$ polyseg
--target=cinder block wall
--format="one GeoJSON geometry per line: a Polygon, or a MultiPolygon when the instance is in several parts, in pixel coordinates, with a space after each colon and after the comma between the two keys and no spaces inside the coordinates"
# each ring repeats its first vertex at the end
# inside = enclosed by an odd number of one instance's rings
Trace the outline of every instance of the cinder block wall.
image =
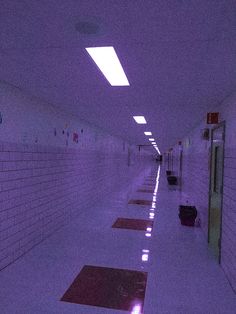
{"type": "Polygon", "coordinates": [[[129,185],[134,178],[149,170],[152,164],[152,157],[143,151],[139,152],[137,148],[86,123],[74,117],[58,111],[52,107],[48,107],[41,101],[28,96],[22,92],[6,84],[0,84],[0,109],[3,120],[0,126],[0,269],[2,269],[24,254],[64,225],[92,208],[93,204],[105,199],[113,192],[125,185],[129,185]],[[78,143],[73,141],[73,132],[79,133],[78,143]],[[128,150],[132,151],[130,162],[128,164],[128,150]]]}
{"type": "Polygon", "coordinates": [[[186,139],[184,139],[182,147],[183,151],[183,162],[182,179],[182,183],[183,191],[186,196],[185,200],[188,200],[190,204],[194,204],[197,208],[199,217],[201,221],[201,226],[206,237],[208,232],[208,199],[210,172],[209,160],[210,156],[210,141],[203,140],[201,136],[201,130],[206,126],[202,123],[198,128],[191,133],[186,139]]]}
{"type": "MultiPolygon", "coordinates": [[[[224,175],[223,184],[223,196],[222,219],[221,265],[225,272],[234,290],[236,291],[236,136],[236,94],[232,94],[219,106],[213,109],[209,109],[209,111],[219,111],[221,121],[225,121],[226,125],[225,142],[224,175]]],[[[207,240],[208,226],[208,211],[210,168],[210,141],[203,140],[201,135],[203,129],[207,126],[205,120],[182,140],[183,158],[183,181],[182,189],[184,197],[183,201],[187,200],[191,203],[195,204],[198,210],[201,221],[201,226],[207,240]]],[[[178,153],[177,144],[174,148],[174,154],[178,153]]]]}

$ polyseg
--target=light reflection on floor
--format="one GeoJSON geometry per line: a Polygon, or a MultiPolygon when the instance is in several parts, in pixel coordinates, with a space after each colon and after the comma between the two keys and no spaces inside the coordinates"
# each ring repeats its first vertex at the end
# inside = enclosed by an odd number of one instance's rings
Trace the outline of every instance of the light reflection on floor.
{"type": "MultiPolygon", "coordinates": [[[[179,191],[168,189],[165,174],[165,168],[161,172],[156,170],[152,172],[148,179],[144,178],[139,188],[134,189],[131,195],[124,195],[124,189],[114,197],[104,203],[98,204],[84,213],[75,221],[42,243],[18,261],[0,273],[0,314],[6,314],[59,314],[68,313],[95,314],[119,314],[123,313],[138,314],[216,314],[235,314],[236,298],[222,271],[207,248],[206,241],[200,228],[192,228],[181,226],[178,219],[179,191]],[[142,298],[133,290],[131,300],[129,294],[123,283],[119,283],[116,287],[118,294],[112,294],[114,298],[110,304],[110,308],[106,307],[106,298],[103,304],[95,306],[78,303],[60,301],[74,281],[86,265],[105,273],[108,268],[113,270],[125,280],[130,270],[134,274],[146,273],[148,277],[145,288],[144,310],[142,298]],[[112,224],[120,217],[136,220],[148,220],[154,224],[141,230],[111,228],[112,224]],[[142,206],[138,203],[127,204],[127,200],[140,200],[146,201],[142,206]],[[142,192],[147,181],[153,193],[142,192]],[[119,308],[119,299],[119,292],[124,295],[119,308]],[[128,300],[129,306],[123,304],[124,300],[128,300]],[[123,272],[118,270],[127,270],[123,272]]],[[[114,288],[111,282],[110,291],[114,288]]],[[[140,291],[144,292],[144,285],[140,291]]]]}

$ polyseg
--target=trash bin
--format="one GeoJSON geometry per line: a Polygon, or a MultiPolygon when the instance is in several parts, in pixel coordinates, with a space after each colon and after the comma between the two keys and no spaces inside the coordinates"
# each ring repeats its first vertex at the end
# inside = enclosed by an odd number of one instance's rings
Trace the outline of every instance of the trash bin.
{"type": "Polygon", "coordinates": [[[181,224],[187,226],[194,226],[196,217],[197,217],[197,210],[195,206],[181,205],[179,207],[179,217],[181,221],[181,224]]]}
{"type": "Polygon", "coordinates": [[[175,176],[169,175],[168,177],[167,175],[168,184],[171,185],[176,185],[177,183],[177,177],[175,176]]]}

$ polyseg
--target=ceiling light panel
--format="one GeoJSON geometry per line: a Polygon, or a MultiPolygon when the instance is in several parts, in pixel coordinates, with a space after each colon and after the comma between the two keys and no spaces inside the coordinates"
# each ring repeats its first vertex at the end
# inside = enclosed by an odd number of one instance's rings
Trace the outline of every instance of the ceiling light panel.
{"type": "Polygon", "coordinates": [[[152,134],[152,132],[145,132],[143,133],[147,136],[151,136],[152,134]]]}
{"type": "Polygon", "coordinates": [[[112,86],[128,86],[130,85],[122,66],[116,53],[114,47],[92,47],[90,48],[86,48],[86,50],[92,58],[103,74],[112,86]]]}
{"type": "Polygon", "coordinates": [[[133,116],[133,117],[136,122],[136,123],[141,124],[146,124],[147,123],[145,117],[143,116],[133,116]]]}

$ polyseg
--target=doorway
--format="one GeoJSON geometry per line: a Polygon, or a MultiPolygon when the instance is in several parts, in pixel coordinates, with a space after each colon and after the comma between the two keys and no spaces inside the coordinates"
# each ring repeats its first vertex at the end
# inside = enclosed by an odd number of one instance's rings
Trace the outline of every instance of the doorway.
{"type": "Polygon", "coordinates": [[[224,157],[224,150],[225,128],[225,124],[224,122],[215,127],[211,132],[211,144],[210,167],[210,178],[209,195],[208,228],[208,239],[209,245],[218,261],[220,264],[221,252],[221,236],[222,214],[223,186],[224,157]]]}

